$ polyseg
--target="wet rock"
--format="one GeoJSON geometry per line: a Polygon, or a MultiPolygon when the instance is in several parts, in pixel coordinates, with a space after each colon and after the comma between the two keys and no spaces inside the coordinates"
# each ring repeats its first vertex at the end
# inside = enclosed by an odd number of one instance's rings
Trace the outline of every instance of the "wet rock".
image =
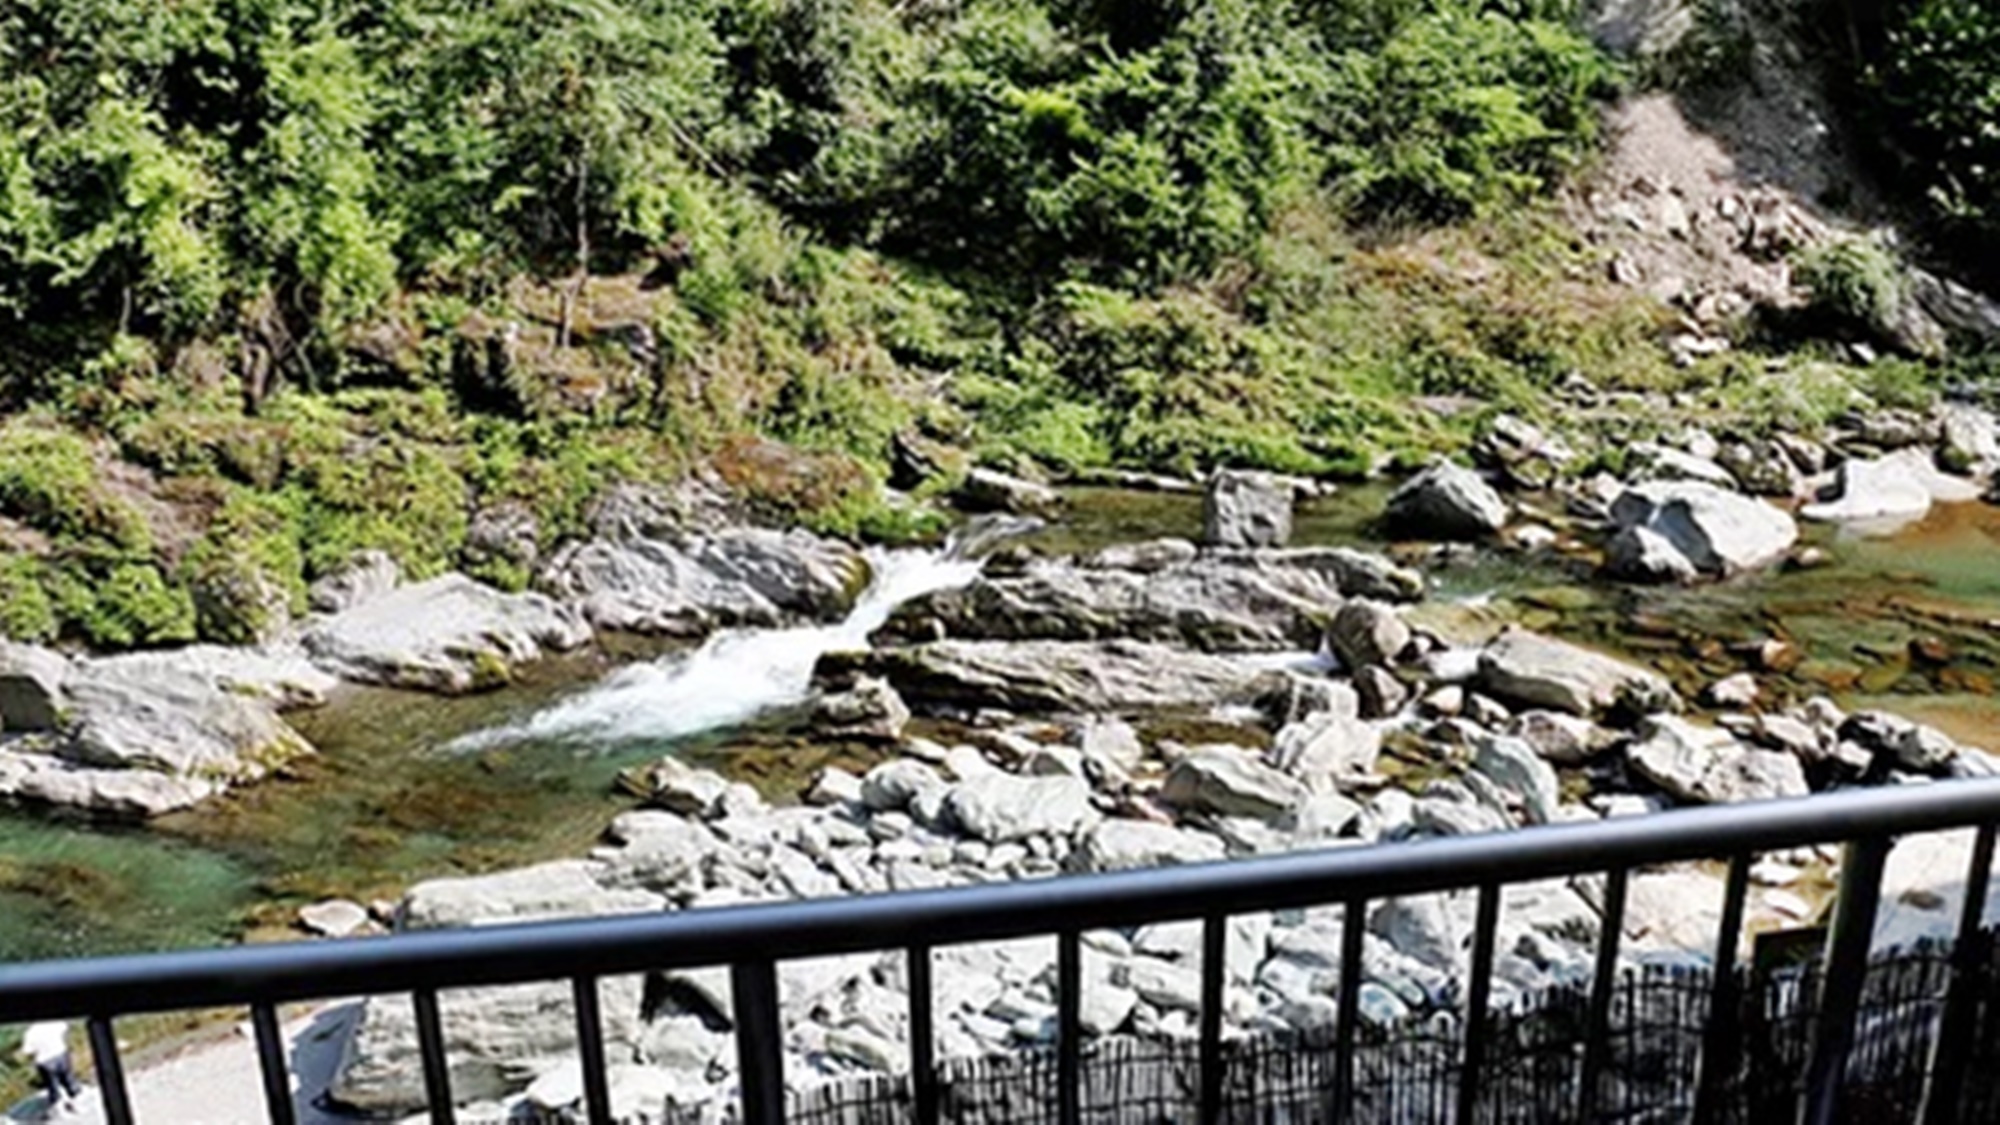
{"type": "Polygon", "coordinates": [[[338,938],[349,936],[372,924],[367,909],[349,900],[333,898],[301,908],[298,914],[299,925],[307,931],[323,937],[338,938]]]}
{"type": "Polygon", "coordinates": [[[813,704],[811,724],[823,737],[893,743],[900,738],[912,714],[901,698],[888,683],[880,679],[863,677],[848,691],[819,697],[813,704]]]}
{"type": "Polygon", "coordinates": [[[918,796],[928,792],[945,790],[949,785],[929,764],[909,759],[900,759],[880,764],[870,769],[861,780],[860,803],[876,812],[907,809],[918,796]]]}
{"type": "Polygon", "coordinates": [[[1062,509],[1061,495],[1047,486],[984,468],[974,468],[967,473],[954,495],[955,502],[965,510],[977,512],[1001,511],[1019,515],[1043,517],[1053,516],[1062,509]]]}
{"type": "Polygon", "coordinates": [[[1737,673],[1710,684],[1704,693],[1706,701],[1712,706],[1722,708],[1748,708],[1756,704],[1762,692],[1754,676],[1748,673],[1737,673]]]}
{"type": "Polygon", "coordinates": [[[1273,676],[1242,661],[1131,641],[1092,643],[1054,642],[939,641],[932,644],[855,653],[833,653],[821,658],[816,677],[837,680],[858,672],[885,677],[917,710],[998,708],[1018,714],[1051,713],[1089,714],[1206,707],[1255,699],[1273,676]]]}
{"type": "Polygon", "coordinates": [[[1085,835],[1077,855],[1085,871],[1116,871],[1215,861],[1226,858],[1226,849],[1221,839],[1208,833],[1196,832],[1168,825],[1128,819],[1110,819],[1101,822],[1085,835]]]}
{"type": "Polygon", "coordinates": [[[69,712],[65,738],[55,753],[87,767],[146,770],[184,778],[196,778],[215,787],[252,780],[297,757],[312,753],[312,747],[283,721],[267,700],[227,690],[195,672],[163,667],[106,663],[82,666],[68,682],[69,712]]]}
{"type": "Polygon", "coordinates": [[[1401,534],[1448,540],[1486,538],[1506,524],[1508,510],[1504,499],[1475,472],[1441,460],[1403,483],[1390,497],[1385,515],[1389,524],[1401,534]]]}
{"type": "Polygon", "coordinates": [[[1217,652],[1281,650],[1316,646],[1323,621],[1341,602],[1340,588],[1328,575],[1309,569],[1201,559],[1148,572],[1080,568],[1058,561],[1034,562],[1018,575],[980,577],[961,589],[942,591],[914,600],[897,610],[883,634],[889,637],[1083,641],[1122,639],[1158,642],[1217,652]]]}
{"type": "Polygon", "coordinates": [[[1528,710],[1515,715],[1504,728],[1507,734],[1528,744],[1544,759],[1556,765],[1573,766],[1585,764],[1609,747],[1610,740],[1601,729],[1584,717],[1545,710],[1528,710]]]}
{"type": "Polygon", "coordinates": [[[1803,490],[1804,478],[1796,462],[1777,441],[1761,439],[1726,444],[1719,453],[1718,463],[1734,477],[1744,492],[1757,496],[1789,498],[1803,490]]]}
{"type": "Polygon", "coordinates": [[[1483,740],[1478,746],[1474,758],[1474,768],[1489,778],[1501,789],[1519,798],[1531,824],[1547,824],[1555,821],[1559,797],[1558,780],[1553,769],[1528,742],[1518,738],[1500,737],[1483,740]]]}
{"type": "Polygon", "coordinates": [[[1807,519],[1829,522],[1850,522],[1874,520],[1915,520],[1927,514],[1932,502],[1931,492],[1911,469],[1907,459],[1887,457],[1873,460],[1850,459],[1839,466],[1833,498],[1803,506],[1800,514],[1807,519]]]}
{"type": "Polygon", "coordinates": [[[1490,643],[1480,654],[1478,684],[1483,691],[1520,706],[1545,708],[1584,716],[1597,716],[1613,712],[1637,714],[1679,710],[1680,701],[1666,680],[1654,673],[1581,647],[1511,627],[1490,643]]]}
{"type": "Polygon", "coordinates": [[[1124,571],[1140,574],[1152,574],[1194,562],[1200,552],[1194,544],[1185,539],[1164,538],[1145,542],[1112,545],[1082,559],[1081,565],[1093,569],[1124,571]]]}
{"type": "Polygon", "coordinates": [[[1633,581],[1666,584],[1682,584],[1692,582],[1701,574],[1696,566],[1663,535],[1647,526],[1629,526],[1618,531],[1606,544],[1605,567],[1613,576],[1633,581]]]}
{"type": "Polygon", "coordinates": [[[1755,569],[1779,560],[1798,538],[1797,525],[1787,513],[1767,503],[1696,481],[1641,485],[1627,490],[1613,505],[1612,518],[1621,529],[1645,528],[1660,535],[1699,571],[1712,576],[1727,576],[1755,569]]]}
{"type": "Polygon", "coordinates": [[[577,608],[594,627],[607,631],[676,636],[700,636],[721,627],[778,625],[783,615],[769,600],[741,583],[723,579],[672,545],[653,540],[596,541],[565,546],[552,558],[539,579],[539,588],[577,608]]]}
{"type": "Polygon", "coordinates": [[[1354,674],[1353,682],[1359,701],[1359,710],[1362,717],[1373,719],[1387,718],[1396,714],[1410,701],[1411,689],[1392,673],[1378,665],[1363,668],[1354,674]]]}
{"type": "Polygon", "coordinates": [[[553,653],[574,649],[590,640],[590,630],[575,612],[539,594],[504,594],[455,573],[396,590],[320,622],[304,633],[302,643],[316,661],[344,679],[458,694],[508,683],[518,667],[553,653]]]}
{"type": "Polygon", "coordinates": [[[70,661],[60,653],[36,646],[0,641],[0,729],[8,732],[53,730],[59,725],[66,703],[63,686],[70,674],[70,661]]]}
{"type": "Polygon", "coordinates": [[[1310,792],[1321,793],[1352,786],[1371,778],[1381,744],[1380,732],[1350,711],[1325,711],[1286,726],[1276,735],[1272,756],[1273,763],[1286,774],[1299,780],[1310,792]]]}
{"type": "Polygon", "coordinates": [[[1195,752],[1177,762],[1169,773],[1161,791],[1161,799],[1178,808],[1221,815],[1273,819],[1285,814],[1302,802],[1308,791],[1299,781],[1260,762],[1247,753],[1233,748],[1213,748],[1195,752]]]}
{"type": "Polygon", "coordinates": [[[0,802],[56,806],[119,819],[145,819],[190,807],[218,793],[223,786],[208,779],[137,769],[91,767],[48,754],[0,750],[0,802]]]}
{"type": "Polygon", "coordinates": [[[1627,751],[1627,762],[1634,772],[1681,801],[1696,803],[1724,803],[1806,795],[1810,792],[1798,760],[1790,754],[1747,748],[1725,732],[1701,727],[1671,716],[1653,716],[1642,725],[1638,739],[1627,751]]]}
{"type": "Polygon", "coordinates": [[[959,783],[951,789],[946,803],[951,816],[968,834],[992,844],[1046,835],[1071,836],[1095,822],[1098,816],[1090,803],[1090,786],[1079,778],[1060,776],[1025,778],[997,772],[959,783]]]}
{"type": "Polygon", "coordinates": [[[1936,456],[1939,467],[1949,472],[1965,475],[1981,475],[1991,472],[2000,462],[2000,437],[1994,416],[1985,410],[1962,404],[1946,404],[1939,409],[1939,438],[1936,456]]]}
{"type": "Polygon", "coordinates": [[[1211,556],[1218,563],[1264,569],[1308,572],[1329,579],[1337,591],[1345,596],[1370,598],[1397,603],[1419,600],[1424,596],[1425,582],[1422,573],[1396,564],[1380,554],[1345,547],[1307,547],[1248,551],[1218,551],[1211,556]]]}
{"type": "Polygon", "coordinates": [[[677,758],[667,757],[647,765],[627,769],[619,775],[620,787],[657,807],[681,815],[709,818],[724,815],[726,802],[739,792],[754,796],[754,791],[729,781],[713,771],[690,766],[677,758]]]}
{"type": "Polygon", "coordinates": [[[1204,543],[1215,547],[1250,548],[1283,546],[1291,535],[1293,498],[1292,489],[1285,481],[1266,473],[1223,469],[1216,472],[1210,479],[1204,493],[1204,543]]]}
{"type": "Polygon", "coordinates": [[[780,610],[807,619],[836,620],[846,614],[869,579],[869,567],[865,558],[852,546],[797,530],[783,532],[759,528],[735,528],[689,539],[683,545],[689,557],[722,580],[746,587],[780,610]]]}
{"type": "Polygon", "coordinates": [[[1394,663],[1411,641],[1411,630],[1392,608],[1368,600],[1355,599],[1342,606],[1327,629],[1326,640],[1344,667],[1353,670],[1394,663]]]}
{"type": "Polygon", "coordinates": [[[1550,487],[1576,458],[1567,444],[1514,415],[1502,414],[1489,421],[1473,446],[1473,459],[1480,467],[1500,473],[1512,488],[1535,491],[1550,487]]]}
{"type": "Polygon", "coordinates": [[[308,592],[309,605],[314,612],[334,614],[387,595],[401,583],[401,567],[390,555],[378,550],[365,550],[356,553],[337,571],[313,583],[308,592]]]}

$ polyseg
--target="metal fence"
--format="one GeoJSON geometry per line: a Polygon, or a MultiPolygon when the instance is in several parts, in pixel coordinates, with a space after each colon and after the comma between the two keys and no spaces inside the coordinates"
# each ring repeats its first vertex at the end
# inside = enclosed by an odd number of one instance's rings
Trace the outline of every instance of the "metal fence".
{"type": "Polygon", "coordinates": [[[611,1122],[598,981],[627,973],[729,965],[744,1123],[838,1119],[786,1095],[777,962],[876,950],[908,950],[911,1054],[908,1081],[884,1083],[863,1120],[968,1120],[966,1082],[1008,1067],[1035,1069],[1058,1125],[1105,1120],[1437,1121],[1646,1120],[1629,1112],[1636,1059],[1645,1054],[1686,1101],[1662,1119],[1714,1122],[1782,1116],[1811,1125],[1870,1119],[1858,1107],[1886,1081],[1909,1121],[1958,1122],[1973,1103],[1992,1110],[2000,1052],[2000,1004],[1989,1002],[1994,968],[1982,917],[2000,817],[2000,779],[1847,791],[1805,799],[1697,809],[1593,823],[1181,867],[944,890],[672,913],[0,967],[0,1022],[85,1017],[109,1121],[132,1121],[112,1021],[137,1013],[248,1005],[272,1122],[294,1121],[277,1004],[358,995],[411,994],[431,1120],[455,1121],[437,994],[444,988],[571,980],[588,1122],[611,1122]],[[1371,901],[1473,887],[1478,901],[1464,1005],[1446,1043],[1427,1055],[1434,1078],[1414,1083],[1417,1063],[1383,1069],[1383,1050],[1404,1050],[1359,1018],[1364,924],[1371,901]],[[1221,1032],[1229,916],[1327,904],[1345,905],[1335,1021],[1321,1043],[1226,1042],[1221,1032]],[[1051,1056],[973,1063],[934,1059],[931,951],[935,946],[1053,934],[1057,942],[1057,1039],[1051,1056]],[[1097,1045],[1088,1059],[1079,1017],[1083,933],[1187,919],[1203,921],[1201,1019],[1193,1045],[1097,1045]],[[1507,885],[1593,873],[1606,876],[1594,971],[1589,987],[1513,1013],[1489,1011],[1501,895],[1507,885]],[[1751,864],[1759,853],[1825,843],[1845,844],[1838,900],[1824,954],[1812,968],[1767,979],[1736,963],[1751,864]],[[1620,971],[1619,946],[1630,874],[1641,866],[1713,858],[1730,864],[1712,971],[1651,980],[1620,971]],[[1976,826],[1956,942],[1872,969],[1869,960],[1885,860],[1897,835],[1976,826]],[[1192,1087],[1192,1111],[1124,1116],[1116,1086],[1151,1066],[1192,1087]],[[1310,1089],[1312,1108],[1278,1112],[1265,1091],[1310,1089]],[[1670,995],[1662,1033],[1634,1015],[1670,995]],[[1408,1111],[1379,1111],[1383,1103],[1421,1097],[1408,1111]]]}

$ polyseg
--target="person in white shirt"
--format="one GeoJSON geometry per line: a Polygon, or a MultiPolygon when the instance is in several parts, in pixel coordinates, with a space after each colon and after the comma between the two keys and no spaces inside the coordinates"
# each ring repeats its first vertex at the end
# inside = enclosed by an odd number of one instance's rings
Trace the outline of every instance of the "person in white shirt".
{"type": "Polygon", "coordinates": [[[23,1037],[20,1054],[32,1060],[40,1080],[48,1092],[51,1113],[66,1114],[72,1112],[81,1093],[79,1084],[72,1070],[67,1039],[68,1026],[60,1021],[47,1021],[30,1026],[23,1037]]]}

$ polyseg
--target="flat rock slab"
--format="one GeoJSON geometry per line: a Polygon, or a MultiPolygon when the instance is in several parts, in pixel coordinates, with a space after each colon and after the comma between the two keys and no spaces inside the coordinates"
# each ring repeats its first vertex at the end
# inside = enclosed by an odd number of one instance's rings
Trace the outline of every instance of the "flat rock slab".
{"type": "Polygon", "coordinates": [[[925,645],[829,655],[821,660],[816,677],[840,679],[859,673],[885,677],[917,712],[960,709],[998,708],[1023,713],[1105,713],[1202,709],[1228,703],[1250,701],[1277,676],[1249,660],[1190,652],[1142,642],[978,641],[947,640],[925,645]]]}
{"type": "Polygon", "coordinates": [[[344,678],[360,682],[456,694],[493,687],[507,682],[519,667],[552,653],[573,649],[589,641],[592,632],[578,613],[541,594],[507,594],[455,573],[405,587],[345,611],[310,628],[301,639],[317,663],[344,678]]]}
{"type": "Polygon", "coordinates": [[[1544,708],[1576,715],[1595,716],[1622,709],[1640,714],[1680,710],[1680,700],[1669,683],[1658,674],[1582,647],[1520,629],[1509,629],[1493,640],[1479,656],[1478,684],[1488,694],[1528,707],[1544,708]]]}

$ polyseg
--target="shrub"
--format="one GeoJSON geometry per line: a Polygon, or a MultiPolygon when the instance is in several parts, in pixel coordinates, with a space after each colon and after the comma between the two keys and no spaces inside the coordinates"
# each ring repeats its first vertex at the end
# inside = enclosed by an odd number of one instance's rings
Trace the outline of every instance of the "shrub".
{"type": "Polygon", "coordinates": [[[16,641],[45,642],[56,638],[59,626],[55,606],[44,585],[43,563],[29,556],[13,555],[0,558],[0,635],[16,641]]]}
{"type": "Polygon", "coordinates": [[[1810,249],[1797,260],[1795,277],[1808,293],[1812,306],[1830,319],[1879,336],[1888,334],[1898,315],[1904,299],[1901,266],[1893,252],[1874,239],[1851,238],[1832,241],[1810,249]]]}

